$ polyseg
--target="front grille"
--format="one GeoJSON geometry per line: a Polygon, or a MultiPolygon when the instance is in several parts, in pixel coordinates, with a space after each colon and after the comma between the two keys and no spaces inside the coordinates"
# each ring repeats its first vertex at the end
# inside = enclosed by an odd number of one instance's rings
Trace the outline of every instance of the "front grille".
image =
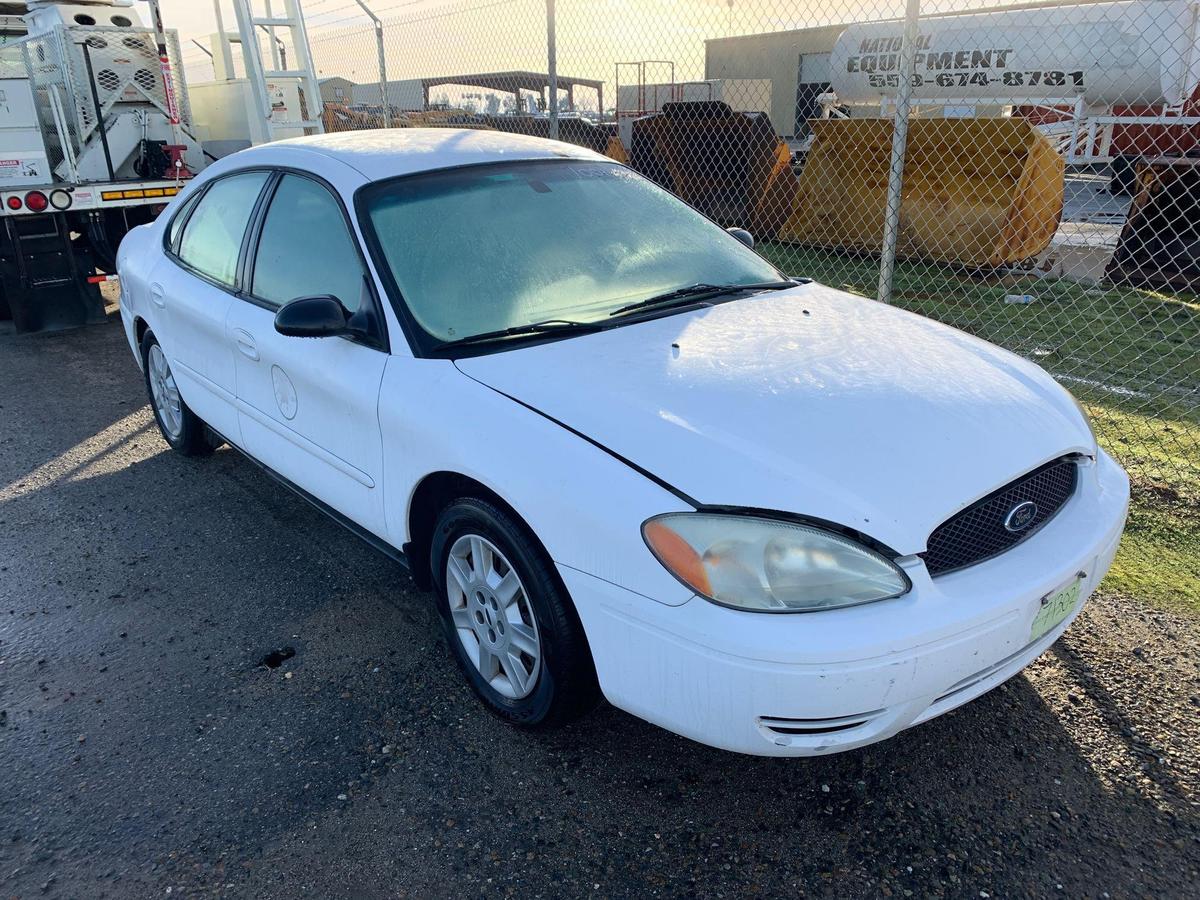
{"type": "Polygon", "coordinates": [[[938,526],[930,536],[927,550],[921,555],[932,577],[976,564],[1004,552],[1027,539],[1053,518],[1073,493],[1076,485],[1078,465],[1074,457],[1065,457],[1042,466],[982,499],[938,526]],[[1037,509],[1024,521],[1007,519],[1014,510],[1026,503],[1033,503],[1037,509]],[[1010,525],[1022,525],[1017,531],[1005,526],[1010,525]]]}

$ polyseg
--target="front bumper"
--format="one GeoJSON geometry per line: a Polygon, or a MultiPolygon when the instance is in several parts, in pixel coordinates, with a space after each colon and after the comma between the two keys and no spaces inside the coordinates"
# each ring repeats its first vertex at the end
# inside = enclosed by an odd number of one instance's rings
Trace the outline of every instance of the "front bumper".
{"type": "Polygon", "coordinates": [[[667,606],[574,569],[559,566],[587,633],[602,690],[611,703],[657,725],[712,746],[754,755],[801,756],[833,753],[873,743],[964,704],[1016,674],[1050,646],[1071,623],[1112,562],[1124,526],[1129,496],[1128,477],[1112,459],[1103,453],[1084,471],[1077,492],[1060,513],[1031,539],[996,558],[932,581],[920,559],[909,559],[904,566],[915,586],[902,598],[842,610],[775,616],[730,610],[696,597],[681,606],[667,606]],[[1081,572],[1085,573],[1079,604],[1062,623],[1032,642],[1030,626],[1043,598],[1081,572]]]}

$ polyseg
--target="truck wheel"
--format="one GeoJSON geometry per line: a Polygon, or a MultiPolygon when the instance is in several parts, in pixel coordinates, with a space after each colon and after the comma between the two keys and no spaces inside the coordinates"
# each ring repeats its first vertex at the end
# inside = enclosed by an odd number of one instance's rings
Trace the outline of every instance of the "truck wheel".
{"type": "Polygon", "coordinates": [[[186,456],[199,456],[211,453],[213,448],[204,423],[188,408],[179,391],[165,354],[152,332],[147,330],[143,336],[140,346],[144,376],[152,410],[163,437],[174,450],[186,456]]]}

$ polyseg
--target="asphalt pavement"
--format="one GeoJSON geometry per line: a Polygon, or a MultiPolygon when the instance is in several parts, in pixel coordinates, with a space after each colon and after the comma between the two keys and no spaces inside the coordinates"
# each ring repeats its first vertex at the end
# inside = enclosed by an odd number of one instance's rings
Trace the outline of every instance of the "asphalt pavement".
{"type": "Polygon", "coordinates": [[[72,333],[20,337],[0,331],[0,897],[521,897],[1200,896],[1200,629],[1196,621],[1102,591],[1063,639],[1022,675],[964,708],[871,748],[813,761],[756,759],[705,748],[606,706],[565,731],[529,734],[503,726],[476,703],[451,661],[428,596],[414,588],[404,571],[273,482],[230,449],[195,461],[171,454],[153,426],[140,376],[116,321],[72,333]]]}

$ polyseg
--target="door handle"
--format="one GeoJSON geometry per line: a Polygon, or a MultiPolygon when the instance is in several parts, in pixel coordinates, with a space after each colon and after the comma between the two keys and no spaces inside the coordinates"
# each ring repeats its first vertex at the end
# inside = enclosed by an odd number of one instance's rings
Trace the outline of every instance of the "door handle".
{"type": "Polygon", "coordinates": [[[150,298],[152,303],[159,308],[165,308],[165,295],[162,286],[154,282],[150,288],[150,298]]]}
{"type": "Polygon", "coordinates": [[[240,328],[236,328],[232,330],[237,350],[251,360],[258,361],[260,357],[255,340],[249,332],[240,328]]]}

